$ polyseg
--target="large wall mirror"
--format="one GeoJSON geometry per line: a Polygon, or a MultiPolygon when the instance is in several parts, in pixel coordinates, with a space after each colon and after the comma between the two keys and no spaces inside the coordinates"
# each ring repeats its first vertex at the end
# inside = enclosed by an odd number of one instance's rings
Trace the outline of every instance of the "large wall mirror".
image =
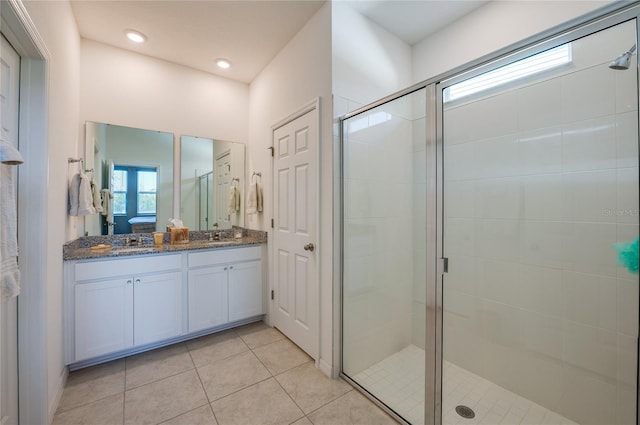
{"type": "Polygon", "coordinates": [[[173,194],[173,153],[174,135],[170,133],[87,121],[85,132],[85,151],[86,169],[93,169],[93,179],[102,190],[102,198],[108,196],[110,201],[103,212],[85,217],[85,231],[87,235],[100,235],[151,232],[164,229],[168,220],[172,216],[173,194]]]}
{"type": "Polygon", "coordinates": [[[245,148],[244,144],[207,138],[190,136],[181,136],[181,217],[186,227],[195,230],[213,230],[230,228],[234,226],[244,227],[245,148]]]}
{"type": "MultiPolygon", "coordinates": [[[[93,170],[91,177],[110,200],[103,212],[85,217],[85,232],[89,236],[164,231],[169,219],[173,218],[174,158],[174,137],[172,133],[94,122],[86,122],[85,137],[85,154],[86,168],[93,170]]],[[[192,230],[207,230],[224,229],[244,225],[245,148],[244,144],[201,137],[181,136],[180,167],[180,216],[185,226],[192,230]]]]}

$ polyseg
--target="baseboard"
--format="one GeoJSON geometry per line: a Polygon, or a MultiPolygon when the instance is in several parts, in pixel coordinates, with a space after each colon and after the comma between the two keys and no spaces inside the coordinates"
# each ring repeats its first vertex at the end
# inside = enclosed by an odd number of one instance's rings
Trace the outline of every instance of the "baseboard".
{"type": "Polygon", "coordinates": [[[55,396],[53,402],[49,407],[48,419],[50,425],[53,421],[54,417],[60,402],[64,391],[69,374],[69,368],[65,366],[59,380],[55,396]]]}
{"type": "Polygon", "coordinates": [[[319,365],[318,366],[321,371],[327,376],[331,378],[334,378],[338,375],[334,376],[332,372],[333,372],[331,364],[321,358],[319,361],[319,365]]]}

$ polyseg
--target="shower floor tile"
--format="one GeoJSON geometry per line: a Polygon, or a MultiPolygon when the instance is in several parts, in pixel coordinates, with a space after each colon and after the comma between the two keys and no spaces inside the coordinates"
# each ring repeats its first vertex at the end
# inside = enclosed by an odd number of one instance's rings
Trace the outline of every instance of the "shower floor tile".
{"type": "MultiPolygon", "coordinates": [[[[572,421],[452,363],[443,361],[443,425],[470,424],[505,425],[578,425],[572,421]],[[472,419],[466,419],[457,414],[454,408],[459,405],[464,405],[473,409],[476,416],[472,419]]],[[[424,424],[424,376],[425,355],[423,350],[413,345],[409,345],[400,351],[371,366],[352,378],[412,424],[417,425],[424,424]]]]}

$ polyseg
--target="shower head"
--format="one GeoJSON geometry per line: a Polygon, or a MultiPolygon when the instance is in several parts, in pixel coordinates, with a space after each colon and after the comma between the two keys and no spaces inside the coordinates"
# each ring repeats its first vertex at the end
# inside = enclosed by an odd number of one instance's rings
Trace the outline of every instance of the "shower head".
{"type": "Polygon", "coordinates": [[[636,49],[636,44],[634,44],[629,50],[619,56],[609,64],[609,68],[616,70],[625,70],[629,68],[631,60],[631,56],[632,56],[636,49]]]}

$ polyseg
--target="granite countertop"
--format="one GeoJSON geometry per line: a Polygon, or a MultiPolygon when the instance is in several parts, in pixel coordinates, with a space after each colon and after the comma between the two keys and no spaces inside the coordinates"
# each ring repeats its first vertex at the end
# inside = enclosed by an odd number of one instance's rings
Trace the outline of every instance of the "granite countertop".
{"type": "Polygon", "coordinates": [[[153,233],[128,234],[108,236],[86,236],[66,243],[63,247],[63,261],[91,259],[116,258],[137,255],[148,255],[172,253],[185,251],[222,248],[263,244],[267,242],[267,233],[262,231],[236,228],[219,231],[221,240],[209,241],[209,235],[215,231],[189,231],[189,243],[169,244],[169,233],[164,233],[164,243],[160,245],[153,245],[153,233]],[[138,244],[132,246],[126,245],[126,241],[133,238],[137,239],[138,244]],[[90,248],[100,245],[111,245],[111,248],[94,250],[90,248]],[[242,238],[234,238],[234,231],[242,230],[242,238]]]}

